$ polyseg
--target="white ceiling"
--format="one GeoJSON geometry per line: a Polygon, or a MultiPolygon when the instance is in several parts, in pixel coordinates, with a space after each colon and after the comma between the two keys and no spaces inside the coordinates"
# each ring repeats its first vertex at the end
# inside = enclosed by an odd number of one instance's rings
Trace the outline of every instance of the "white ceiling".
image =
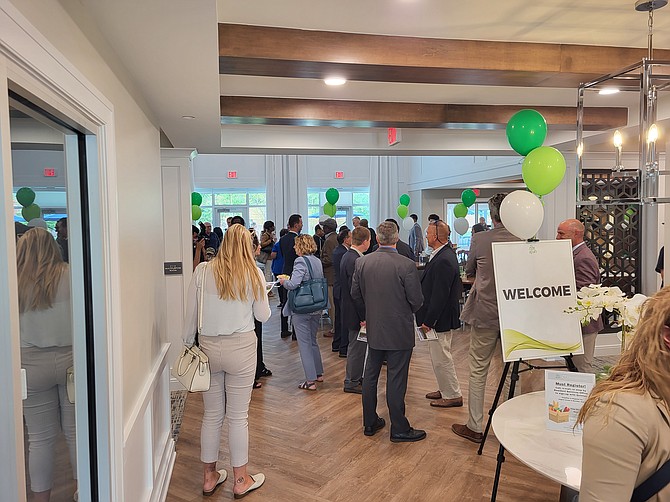
{"type": "MultiPolygon", "coordinates": [[[[319,80],[219,75],[217,22],[363,33],[448,38],[646,47],[647,38],[647,14],[634,11],[634,0],[558,0],[539,2],[524,0],[491,0],[458,2],[451,0],[341,0],[334,2],[307,0],[119,0],[103,2],[96,0],[60,0],[67,10],[86,9],[144,97],[157,122],[176,147],[196,147],[200,153],[220,153],[231,150],[230,142],[244,134],[253,135],[253,128],[224,128],[224,134],[232,133],[223,150],[219,111],[219,94],[229,95],[441,103],[514,104],[533,106],[549,104],[572,106],[576,103],[576,89],[526,88],[363,82],[350,82],[340,88],[327,87],[319,80]],[[194,115],[194,120],[181,119],[182,115],[194,115]]],[[[655,48],[670,48],[670,7],[655,14],[655,48]]],[[[588,105],[619,106],[624,102],[620,96],[593,96],[588,105]]],[[[284,127],[276,130],[301,135],[312,134],[311,128],[284,127]]],[[[370,135],[370,131],[332,130],[331,134],[370,135]]],[[[458,135],[459,131],[441,131],[441,134],[458,135]]],[[[323,128],[315,128],[314,134],[324,135],[323,128]]],[[[434,135],[436,131],[424,131],[425,135],[434,135]]]]}

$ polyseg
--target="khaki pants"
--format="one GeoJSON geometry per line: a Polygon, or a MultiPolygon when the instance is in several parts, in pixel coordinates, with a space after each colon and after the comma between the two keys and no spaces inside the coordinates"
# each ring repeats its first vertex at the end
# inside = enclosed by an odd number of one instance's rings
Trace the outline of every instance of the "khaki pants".
{"type": "Polygon", "coordinates": [[[596,343],[597,333],[593,333],[589,334],[583,334],[583,341],[584,355],[575,355],[572,359],[579,372],[584,373],[593,373],[593,361],[596,343]]]}
{"type": "Polygon", "coordinates": [[[453,331],[437,332],[438,339],[428,342],[433,369],[438,385],[439,389],[444,399],[454,399],[462,396],[454,365],[451,349],[453,331]]]}
{"type": "MultiPolygon", "coordinates": [[[[491,361],[494,356],[502,362],[502,352],[498,344],[500,337],[500,331],[496,329],[476,328],[471,326],[469,360],[470,371],[468,400],[469,418],[467,425],[472,431],[481,433],[484,413],[484,403],[487,379],[491,361]]],[[[502,402],[508,397],[511,369],[507,376],[500,401],[502,402]]],[[[500,380],[496,380],[493,384],[496,390],[500,380]]],[[[519,387],[517,382],[516,393],[518,394],[519,387]]]]}
{"type": "Polygon", "coordinates": [[[201,461],[205,463],[216,462],[219,458],[219,451],[221,444],[221,435],[224,417],[228,418],[228,444],[232,467],[240,467],[248,463],[248,413],[256,365],[257,338],[255,332],[250,332],[216,336],[200,336],[200,347],[209,358],[211,375],[211,385],[209,390],[203,393],[204,412],[201,430],[201,461]]]}

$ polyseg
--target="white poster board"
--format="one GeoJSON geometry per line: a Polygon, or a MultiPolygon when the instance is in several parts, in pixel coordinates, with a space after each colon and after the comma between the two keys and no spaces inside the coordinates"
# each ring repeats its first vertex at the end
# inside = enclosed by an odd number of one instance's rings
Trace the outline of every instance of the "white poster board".
{"type": "Polygon", "coordinates": [[[545,370],[545,401],[547,405],[547,415],[545,420],[547,429],[556,431],[574,433],[581,433],[581,427],[575,427],[579,413],[595,384],[595,374],[545,370]]]}
{"type": "Polygon", "coordinates": [[[581,327],[576,316],[565,313],[566,308],[576,305],[576,292],[571,242],[567,240],[550,240],[538,242],[509,242],[492,244],[493,259],[503,355],[505,362],[527,359],[550,357],[574,354],[583,354],[581,327]]]}

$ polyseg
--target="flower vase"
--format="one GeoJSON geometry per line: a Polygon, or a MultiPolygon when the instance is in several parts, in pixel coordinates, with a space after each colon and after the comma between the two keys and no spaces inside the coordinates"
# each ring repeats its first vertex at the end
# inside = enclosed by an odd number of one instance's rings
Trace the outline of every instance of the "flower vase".
{"type": "Polygon", "coordinates": [[[622,323],[621,330],[621,354],[622,354],[626,351],[629,341],[629,339],[632,334],[632,329],[629,327],[624,323],[622,323]]]}

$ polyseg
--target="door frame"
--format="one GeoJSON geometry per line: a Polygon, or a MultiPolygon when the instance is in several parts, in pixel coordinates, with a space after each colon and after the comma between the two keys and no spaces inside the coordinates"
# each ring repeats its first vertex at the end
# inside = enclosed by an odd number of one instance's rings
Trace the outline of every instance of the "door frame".
{"type": "MultiPolygon", "coordinates": [[[[9,135],[9,111],[8,90],[16,90],[47,111],[85,128],[89,132],[79,151],[87,155],[90,228],[93,327],[95,338],[95,383],[96,409],[98,413],[97,430],[98,497],[102,500],[123,500],[123,441],[121,339],[119,232],[117,221],[115,146],[113,105],[7,0],[0,0],[0,145],[0,187],[4,203],[0,208],[0,234],[4,237],[0,243],[0,342],[6,350],[0,351],[0,389],[8,404],[0,410],[0,445],[10,465],[0,470],[0,491],[11,500],[25,500],[25,475],[23,444],[22,402],[19,374],[20,354],[18,303],[16,297],[16,267],[8,266],[16,262],[12,199],[11,142],[9,135]]],[[[86,374],[75,376],[84,389],[86,374]]]]}

